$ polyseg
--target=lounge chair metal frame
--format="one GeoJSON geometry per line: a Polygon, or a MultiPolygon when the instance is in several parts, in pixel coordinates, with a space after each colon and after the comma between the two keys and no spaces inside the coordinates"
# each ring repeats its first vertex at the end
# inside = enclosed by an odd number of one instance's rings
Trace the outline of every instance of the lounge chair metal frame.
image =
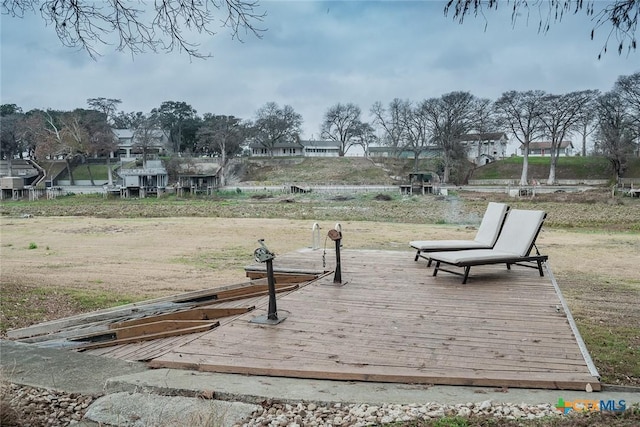
{"type": "Polygon", "coordinates": [[[447,262],[442,260],[438,260],[435,252],[430,256],[435,256],[436,265],[433,272],[434,278],[440,270],[452,274],[462,276],[463,278],[462,284],[466,284],[470,271],[471,266],[501,264],[506,264],[508,270],[510,270],[512,265],[516,265],[524,267],[538,269],[540,276],[544,278],[544,273],[542,264],[548,260],[548,255],[541,255],[535,243],[543,225],[546,214],[544,214],[543,218],[534,236],[531,244],[525,256],[518,256],[514,254],[513,258],[504,257],[499,259],[491,260],[484,259],[474,260],[468,260],[460,262],[447,262]],[[448,268],[443,268],[442,264],[449,266],[453,266],[463,268],[463,272],[451,270],[448,268]],[[534,248],[536,255],[529,255],[534,248]]]}

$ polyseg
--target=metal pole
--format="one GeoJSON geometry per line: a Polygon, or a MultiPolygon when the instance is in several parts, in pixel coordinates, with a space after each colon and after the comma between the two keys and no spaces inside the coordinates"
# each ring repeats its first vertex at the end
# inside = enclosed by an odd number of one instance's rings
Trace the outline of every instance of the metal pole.
{"type": "Polygon", "coordinates": [[[335,240],[336,252],[336,268],[334,276],[334,283],[338,284],[342,283],[341,272],[341,258],[340,254],[341,238],[335,240]]]}
{"type": "Polygon", "coordinates": [[[266,261],[267,270],[268,286],[269,298],[268,313],[267,318],[270,320],[278,320],[277,312],[276,299],[275,284],[273,267],[273,263],[272,259],[266,261]]]}
{"type": "Polygon", "coordinates": [[[286,315],[278,317],[276,302],[276,294],[273,261],[276,255],[269,250],[264,243],[264,239],[259,240],[260,247],[254,251],[254,257],[257,262],[265,262],[266,264],[268,284],[268,290],[269,298],[267,315],[258,316],[249,322],[266,325],[277,325],[286,319],[286,315]]]}

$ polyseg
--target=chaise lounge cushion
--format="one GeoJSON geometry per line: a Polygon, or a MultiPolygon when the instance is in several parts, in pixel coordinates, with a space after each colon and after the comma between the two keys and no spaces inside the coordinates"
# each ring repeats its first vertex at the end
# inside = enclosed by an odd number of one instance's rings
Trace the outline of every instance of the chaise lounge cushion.
{"type": "Polygon", "coordinates": [[[544,211],[514,209],[509,212],[499,237],[493,249],[485,249],[458,251],[448,251],[431,253],[430,258],[435,261],[440,261],[449,264],[458,265],[491,263],[512,261],[528,256],[534,243],[540,228],[545,218],[544,211]]]}
{"type": "Polygon", "coordinates": [[[410,246],[419,251],[424,252],[488,248],[492,248],[498,237],[508,209],[507,205],[502,203],[490,202],[488,205],[477,233],[473,240],[430,240],[410,241],[410,246]]]}

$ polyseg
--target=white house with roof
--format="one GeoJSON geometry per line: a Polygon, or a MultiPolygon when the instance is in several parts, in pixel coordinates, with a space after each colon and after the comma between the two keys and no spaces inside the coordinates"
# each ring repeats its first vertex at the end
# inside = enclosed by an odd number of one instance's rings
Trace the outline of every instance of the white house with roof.
{"type": "MultiPolygon", "coordinates": [[[[483,165],[506,157],[508,141],[507,135],[503,132],[496,132],[492,133],[473,133],[462,135],[457,141],[465,148],[468,160],[477,165],[483,165]]],[[[386,146],[370,146],[367,154],[371,157],[415,158],[415,152],[404,148],[397,148],[386,146]]],[[[423,148],[419,154],[419,158],[434,158],[442,155],[442,147],[435,145],[428,145],[423,148]]]]}
{"type": "Polygon", "coordinates": [[[258,142],[251,142],[248,146],[252,156],[259,157],[281,157],[304,156],[304,146],[298,142],[277,142],[270,148],[258,142]]]}
{"type": "Polygon", "coordinates": [[[490,163],[497,160],[502,159],[506,157],[508,141],[506,133],[502,132],[487,132],[483,133],[470,133],[461,136],[458,140],[466,150],[468,160],[478,166],[490,163]]]}
{"type": "MultiPolygon", "coordinates": [[[[135,158],[142,153],[141,142],[135,130],[131,129],[112,129],[114,135],[118,142],[118,157],[125,158],[135,158]]],[[[150,154],[161,154],[165,153],[170,145],[169,142],[169,134],[167,131],[159,129],[150,130],[150,140],[147,147],[147,152],[150,154]]]]}
{"type": "Polygon", "coordinates": [[[305,140],[300,142],[304,147],[304,155],[307,157],[338,157],[340,152],[340,142],[331,140],[305,140]]]}
{"type": "Polygon", "coordinates": [[[329,140],[302,140],[298,142],[278,142],[270,149],[257,142],[250,142],[249,147],[252,156],[261,157],[281,157],[286,156],[290,157],[294,156],[315,157],[338,157],[340,150],[340,142],[329,140]]]}
{"type": "MultiPolygon", "coordinates": [[[[551,141],[533,141],[529,143],[529,156],[538,156],[536,157],[551,156],[552,145],[551,141]]],[[[560,143],[560,147],[559,156],[572,156],[574,153],[574,147],[571,141],[563,141],[560,143]]],[[[520,145],[520,151],[523,156],[524,154],[524,145],[520,145]]]]}

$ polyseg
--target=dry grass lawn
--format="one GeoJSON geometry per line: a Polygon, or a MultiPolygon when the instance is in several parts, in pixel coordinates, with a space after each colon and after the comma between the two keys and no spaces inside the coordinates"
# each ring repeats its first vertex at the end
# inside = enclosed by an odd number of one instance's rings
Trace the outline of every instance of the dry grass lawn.
{"type": "MultiPolygon", "coordinates": [[[[263,238],[271,250],[281,254],[311,245],[313,220],[209,217],[99,218],[88,216],[27,216],[1,216],[1,331],[109,305],[246,281],[243,266],[252,263],[258,239],[263,238]],[[79,298],[102,299],[96,306],[77,304],[79,298]]],[[[605,381],[640,386],[640,234],[636,231],[596,231],[580,228],[557,228],[546,227],[537,241],[541,252],[549,255],[551,266],[605,381]]],[[[473,238],[476,230],[472,226],[363,221],[341,221],[344,247],[352,249],[379,249],[407,251],[407,256],[412,256],[407,243],[418,238],[441,239],[473,238]]],[[[335,221],[319,221],[321,228],[321,246],[331,247],[332,241],[324,242],[327,231],[334,226],[335,221]]],[[[616,210],[616,206],[603,205],[602,209],[616,210]]],[[[572,209],[561,202],[562,209],[572,209]]]]}

